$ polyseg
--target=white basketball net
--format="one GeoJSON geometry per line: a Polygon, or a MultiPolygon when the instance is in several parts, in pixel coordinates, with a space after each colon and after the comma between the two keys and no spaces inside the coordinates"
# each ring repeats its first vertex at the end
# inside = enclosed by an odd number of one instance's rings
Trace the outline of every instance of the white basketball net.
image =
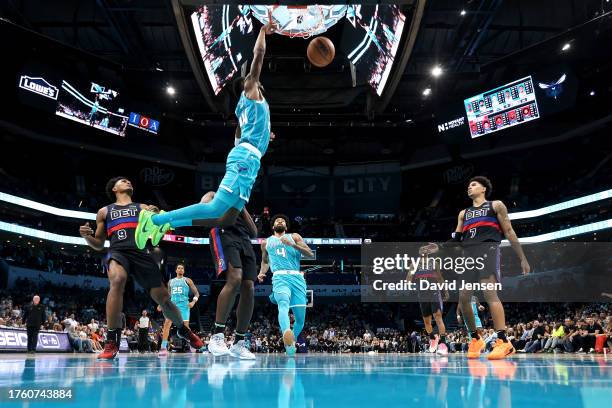
{"type": "Polygon", "coordinates": [[[274,5],[272,6],[249,6],[254,16],[263,24],[268,23],[268,12],[271,11],[272,16],[278,27],[278,33],[292,38],[298,37],[303,38],[309,38],[314,35],[321,34],[334,25],[345,16],[348,6],[344,5],[319,5],[297,6],[282,6],[274,5]]]}

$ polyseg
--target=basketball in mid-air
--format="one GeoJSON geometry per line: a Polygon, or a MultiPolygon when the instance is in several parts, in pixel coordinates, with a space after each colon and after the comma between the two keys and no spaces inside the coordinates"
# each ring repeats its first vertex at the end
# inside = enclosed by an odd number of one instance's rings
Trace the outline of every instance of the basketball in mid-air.
{"type": "Polygon", "coordinates": [[[333,61],[335,54],[335,48],[333,42],[329,38],[322,36],[313,39],[310,42],[307,49],[307,56],[309,60],[314,66],[319,67],[324,67],[328,65],[333,61]]]}

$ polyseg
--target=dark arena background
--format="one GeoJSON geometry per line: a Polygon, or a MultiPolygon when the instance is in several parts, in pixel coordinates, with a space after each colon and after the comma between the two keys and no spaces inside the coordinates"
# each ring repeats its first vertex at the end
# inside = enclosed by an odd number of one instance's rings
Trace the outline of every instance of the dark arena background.
{"type": "Polygon", "coordinates": [[[2,43],[0,145],[0,405],[30,407],[49,403],[70,407],[471,407],[604,407],[612,394],[612,210],[612,1],[606,0],[425,0],[302,3],[230,2],[198,0],[105,0],[73,1],[7,0],[0,3],[2,43]],[[334,43],[333,61],[323,68],[313,65],[306,54],[309,42],[322,35],[334,43]],[[196,204],[211,190],[215,198],[177,213],[170,211],[196,204]],[[248,76],[241,95],[238,78],[248,76]]]}

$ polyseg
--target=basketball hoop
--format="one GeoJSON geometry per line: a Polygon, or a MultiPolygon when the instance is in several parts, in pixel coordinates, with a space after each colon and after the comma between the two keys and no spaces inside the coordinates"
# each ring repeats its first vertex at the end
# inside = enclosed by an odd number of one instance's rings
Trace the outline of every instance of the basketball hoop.
{"type": "Polygon", "coordinates": [[[271,12],[273,18],[278,27],[277,33],[292,38],[297,37],[307,39],[315,35],[323,33],[345,16],[348,6],[344,5],[317,5],[295,6],[285,6],[273,5],[271,6],[249,6],[255,18],[259,20],[262,24],[267,24],[268,20],[268,12],[271,12]]]}

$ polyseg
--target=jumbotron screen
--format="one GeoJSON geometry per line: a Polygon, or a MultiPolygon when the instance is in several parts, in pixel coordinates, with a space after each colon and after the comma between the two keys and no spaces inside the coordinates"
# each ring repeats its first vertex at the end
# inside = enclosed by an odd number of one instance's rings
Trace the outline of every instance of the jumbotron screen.
{"type": "Polygon", "coordinates": [[[356,68],[359,74],[366,76],[366,80],[379,96],[382,94],[392,68],[402,35],[406,18],[397,5],[383,4],[379,5],[348,5],[345,27],[343,32],[342,47],[351,62],[356,68]]]}
{"type": "Polygon", "coordinates": [[[56,115],[75,121],[88,126],[124,137],[128,123],[128,117],[125,113],[125,109],[120,105],[119,92],[109,88],[93,82],[68,81],[64,80],[61,85],[56,112],[56,115]]]}
{"type": "Polygon", "coordinates": [[[252,49],[254,44],[253,25],[249,6],[225,5],[200,6],[191,16],[191,20],[199,50],[210,83],[215,95],[219,94],[225,85],[232,80],[245,60],[252,56],[252,49]]]}
{"type": "Polygon", "coordinates": [[[540,118],[536,97],[531,75],[464,100],[471,137],[475,138],[540,118]]]}
{"type": "Polygon", "coordinates": [[[216,95],[235,77],[244,61],[251,58],[255,39],[253,27],[253,18],[266,25],[270,12],[278,27],[278,34],[294,38],[311,38],[318,35],[323,35],[332,25],[344,23],[340,44],[336,44],[355,66],[360,79],[370,84],[377,94],[381,95],[393,66],[405,24],[405,17],[398,6],[389,4],[373,5],[353,5],[268,6],[264,5],[204,5],[199,7],[190,16],[195,38],[211,87],[216,95]]]}

